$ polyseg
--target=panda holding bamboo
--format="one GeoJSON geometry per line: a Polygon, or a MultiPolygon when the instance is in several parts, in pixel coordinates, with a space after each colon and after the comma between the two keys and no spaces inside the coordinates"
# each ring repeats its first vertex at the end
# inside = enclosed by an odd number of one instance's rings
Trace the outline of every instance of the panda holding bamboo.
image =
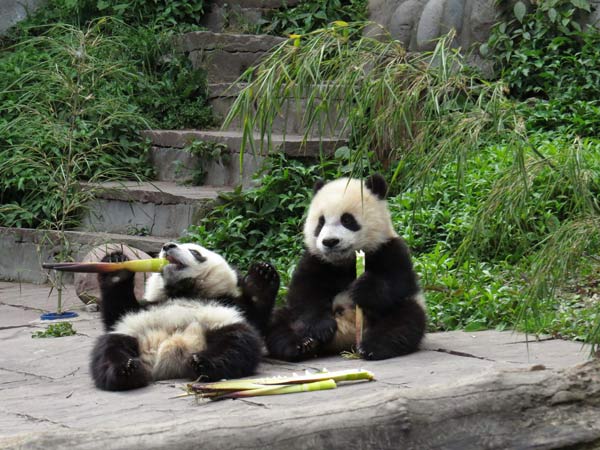
{"type": "MultiPolygon", "coordinates": [[[[279,277],[274,268],[266,263],[254,263],[243,278],[218,254],[198,245],[169,243],[163,246],[159,256],[170,263],[149,278],[146,286],[143,303],[138,302],[134,293],[133,272],[125,270],[99,274],[102,316],[106,332],[98,338],[92,351],[91,372],[96,386],[101,389],[114,391],[134,389],[148,385],[151,381],[175,378],[198,379],[208,381],[248,376],[254,372],[262,356],[263,342],[261,334],[265,332],[279,287],[279,277]]],[[[122,253],[116,252],[106,256],[102,262],[120,262],[126,259],[122,253]]]]}
{"type": "Polygon", "coordinates": [[[272,357],[284,360],[295,361],[352,349],[355,341],[355,304],[361,307],[364,317],[364,333],[358,351],[363,359],[378,360],[403,355],[416,351],[425,333],[426,317],[422,295],[407,246],[394,230],[386,199],[387,185],[383,177],[376,173],[365,180],[343,178],[327,183],[320,181],[315,184],[314,195],[309,207],[304,227],[305,250],[292,277],[285,306],[274,311],[272,321],[266,336],[267,349],[272,357]],[[366,271],[357,279],[355,253],[358,249],[366,253],[366,271]]]}

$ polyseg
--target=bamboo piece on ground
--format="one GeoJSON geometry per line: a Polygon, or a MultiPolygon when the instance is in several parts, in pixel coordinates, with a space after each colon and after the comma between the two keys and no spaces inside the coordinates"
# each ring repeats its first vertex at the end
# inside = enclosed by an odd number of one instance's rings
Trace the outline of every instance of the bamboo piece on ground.
{"type": "Polygon", "coordinates": [[[162,268],[169,264],[168,259],[158,258],[136,260],[117,262],[73,262],[51,263],[43,263],[42,267],[46,269],[50,269],[69,272],[92,273],[104,273],[113,272],[121,270],[128,270],[132,272],[160,272],[162,268]]]}
{"type": "Polygon", "coordinates": [[[274,395],[312,391],[317,390],[332,389],[336,387],[336,382],[368,380],[375,380],[372,372],[360,369],[352,369],[332,372],[322,372],[286,377],[281,376],[256,379],[222,381],[218,382],[187,384],[187,395],[195,394],[203,398],[208,398],[212,400],[218,400],[226,398],[239,398],[263,395],[274,395]]]}
{"type": "Polygon", "coordinates": [[[277,395],[325,390],[333,389],[337,387],[336,382],[332,379],[325,380],[314,382],[298,384],[282,385],[271,385],[256,389],[251,389],[231,392],[215,397],[210,398],[214,400],[242,398],[258,396],[273,395],[277,395]]]}

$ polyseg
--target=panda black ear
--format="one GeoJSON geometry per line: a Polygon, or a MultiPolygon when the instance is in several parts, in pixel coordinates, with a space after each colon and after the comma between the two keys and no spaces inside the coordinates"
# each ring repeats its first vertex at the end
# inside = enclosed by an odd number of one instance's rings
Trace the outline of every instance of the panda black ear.
{"type": "Polygon", "coordinates": [[[375,195],[381,199],[385,199],[387,195],[387,184],[383,176],[379,174],[374,174],[370,176],[365,180],[365,186],[375,195]]]}
{"type": "Polygon", "coordinates": [[[313,195],[317,193],[325,184],[325,181],[321,179],[320,179],[316,181],[313,187],[313,195]]]}

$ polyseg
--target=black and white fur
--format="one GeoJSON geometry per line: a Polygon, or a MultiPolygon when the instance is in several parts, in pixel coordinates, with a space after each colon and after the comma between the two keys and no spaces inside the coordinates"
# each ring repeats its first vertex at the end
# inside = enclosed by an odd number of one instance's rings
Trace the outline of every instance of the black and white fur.
{"type": "MultiPolygon", "coordinates": [[[[133,272],[124,271],[99,275],[102,316],[107,333],[99,337],[92,352],[91,371],[96,387],[106,390],[126,390],[146,386],[153,380],[176,378],[199,379],[207,381],[248,376],[254,372],[260,360],[263,346],[260,334],[264,332],[273,307],[279,284],[278,274],[270,264],[262,263],[252,265],[244,279],[219,255],[198,245],[166,243],[159,255],[170,262],[162,271],[151,276],[146,285],[144,302],[139,304],[134,294],[133,272]]],[[[121,261],[125,259],[122,253],[114,253],[105,257],[103,261],[121,261]]]]}
{"type": "Polygon", "coordinates": [[[394,230],[386,199],[387,184],[381,175],[373,175],[364,181],[345,178],[326,183],[318,182],[315,186],[315,193],[308,210],[304,228],[305,251],[294,272],[289,288],[286,306],[275,311],[266,341],[270,355],[279,359],[295,361],[318,355],[353,349],[355,340],[355,305],[362,307],[364,318],[364,332],[359,351],[364,359],[384,359],[414,352],[423,338],[426,326],[426,317],[421,292],[407,246],[394,230]],[[356,250],[363,250],[366,255],[365,273],[356,279],[356,250]]]}

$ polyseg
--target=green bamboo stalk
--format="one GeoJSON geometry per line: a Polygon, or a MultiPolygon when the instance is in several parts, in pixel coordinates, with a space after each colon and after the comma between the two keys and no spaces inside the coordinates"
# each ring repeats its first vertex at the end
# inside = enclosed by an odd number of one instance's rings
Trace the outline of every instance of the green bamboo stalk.
{"type": "MultiPolygon", "coordinates": [[[[355,319],[356,333],[355,340],[356,348],[358,349],[362,341],[363,335],[364,319],[363,312],[359,305],[355,305],[355,319]]],[[[361,250],[356,252],[356,277],[358,278],[364,273],[365,269],[365,252],[361,250]]]]}
{"type": "Polygon", "coordinates": [[[232,399],[271,395],[279,395],[333,389],[337,387],[336,382],[332,379],[325,380],[307,383],[286,385],[273,385],[255,389],[250,389],[227,393],[216,397],[209,397],[213,400],[232,399]]]}

